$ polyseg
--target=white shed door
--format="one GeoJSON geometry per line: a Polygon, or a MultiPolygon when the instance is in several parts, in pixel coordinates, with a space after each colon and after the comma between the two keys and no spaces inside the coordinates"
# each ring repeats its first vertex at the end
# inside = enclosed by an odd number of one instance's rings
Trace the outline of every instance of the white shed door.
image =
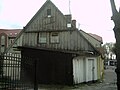
{"type": "Polygon", "coordinates": [[[79,58],[74,58],[73,61],[73,69],[74,83],[77,84],[85,81],[84,76],[85,76],[84,73],[85,72],[84,67],[84,62],[83,58],[81,58],[77,57],[79,58]]]}
{"type": "Polygon", "coordinates": [[[94,59],[88,59],[88,81],[90,81],[94,80],[94,67],[95,69],[94,64],[94,59]]]}

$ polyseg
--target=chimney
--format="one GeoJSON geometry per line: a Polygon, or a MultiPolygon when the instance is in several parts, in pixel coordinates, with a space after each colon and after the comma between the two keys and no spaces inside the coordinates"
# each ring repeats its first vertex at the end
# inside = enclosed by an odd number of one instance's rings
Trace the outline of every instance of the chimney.
{"type": "Polygon", "coordinates": [[[72,22],[73,28],[76,28],[76,20],[72,20],[72,22]]]}

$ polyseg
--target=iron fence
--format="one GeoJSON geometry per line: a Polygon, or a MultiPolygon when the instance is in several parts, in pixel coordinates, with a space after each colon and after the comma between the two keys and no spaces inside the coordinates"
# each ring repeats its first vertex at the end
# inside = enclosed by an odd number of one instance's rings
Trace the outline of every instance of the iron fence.
{"type": "Polygon", "coordinates": [[[38,90],[37,80],[36,69],[36,63],[37,65],[36,60],[38,59],[22,56],[20,55],[22,54],[10,53],[6,53],[8,54],[1,55],[0,58],[0,90],[28,90],[30,89],[34,90],[38,90]],[[29,80],[31,77],[28,78],[26,75],[26,73],[27,73],[25,69],[28,69],[30,71],[31,69],[33,73],[34,71],[32,78],[34,79],[30,80],[29,80]]]}

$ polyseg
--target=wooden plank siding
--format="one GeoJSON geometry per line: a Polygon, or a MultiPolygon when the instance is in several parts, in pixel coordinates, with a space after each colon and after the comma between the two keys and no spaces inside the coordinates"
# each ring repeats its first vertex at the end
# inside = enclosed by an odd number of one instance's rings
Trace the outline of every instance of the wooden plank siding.
{"type": "Polygon", "coordinates": [[[72,63],[72,58],[73,58],[71,53],[64,53],[57,51],[45,50],[41,49],[29,48],[22,48],[22,52],[21,57],[22,55],[21,62],[22,60],[21,66],[24,66],[21,68],[25,68],[21,70],[21,80],[25,80],[23,81],[28,82],[34,81],[34,68],[35,67],[31,66],[34,62],[35,59],[37,59],[37,77],[38,75],[37,79],[39,84],[51,84],[72,85],[73,83],[73,76],[72,72],[73,74],[72,63]],[[24,56],[27,57],[34,57],[34,59],[25,59],[24,56]]]}
{"type": "Polygon", "coordinates": [[[31,21],[26,25],[26,31],[25,29],[26,32],[33,31],[39,31],[54,30],[64,30],[68,29],[67,26],[67,21],[65,17],[59,10],[52,2],[49,2],[49,5],[47,2],[47,4],[44,8],[44,6],[38,11],[37,15],[35,15],[31,21]],[[47,9],[51,9],[51,15],[49,18],[47,15],[47,9]]]}
{"type": "Polygon", "coordinates": [[[80,33],[74,30],[70,31],[70,30],[66,31],[61,31],[57,32],[59,36],[59,43],[51,43],[50,40],[50,33],[53,33],[51,32],[46,32],[47,35],[46,40],[47,38],[47,42],[43,44],[39,43],[38,42],[39,37],[38,36],[39,33],[45,33],[43,32],[37,32],[35,33],[36,32],[29,33],[25,33],[23,38],[24,42],[23,40],[23,46],[30,46],[28,47],[32,46],[36,46],[42,48],[40,47],[44,48],[48,48],[62,50],[60,49],[64,50],[81,51],[93,51],[93,49],[91,45],[84,39],[80,33]]]}

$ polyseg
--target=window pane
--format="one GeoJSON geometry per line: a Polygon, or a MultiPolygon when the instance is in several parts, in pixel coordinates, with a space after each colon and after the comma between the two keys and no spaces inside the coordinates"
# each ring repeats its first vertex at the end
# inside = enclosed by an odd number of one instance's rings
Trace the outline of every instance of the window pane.
{"type": "Polygon", "coordinates": [[[67,25],[67,28],[71,28],[71,24],[69,22],[67,25]]]}
{"type": "Polygon", "coordinates": [[[5,36],[1,36],[1,45],[5,45],[5,36]]]}
{"type": "Polygon", "coordinates": [[[39,43],[46,43],[47,41],[46,37],[46,33],[39,33],[39,43]]]}
{"type": "Polygon", "coordinates": [[[50,17],[51,17],[51,9],[47,9],[47,16],[50,17]]]}
{"type": "Polygon", "coordinates": [[[3,47],[5,46],[1,47],[1,52],[3,53],[5,51],[5,47],[3,47]]]}

